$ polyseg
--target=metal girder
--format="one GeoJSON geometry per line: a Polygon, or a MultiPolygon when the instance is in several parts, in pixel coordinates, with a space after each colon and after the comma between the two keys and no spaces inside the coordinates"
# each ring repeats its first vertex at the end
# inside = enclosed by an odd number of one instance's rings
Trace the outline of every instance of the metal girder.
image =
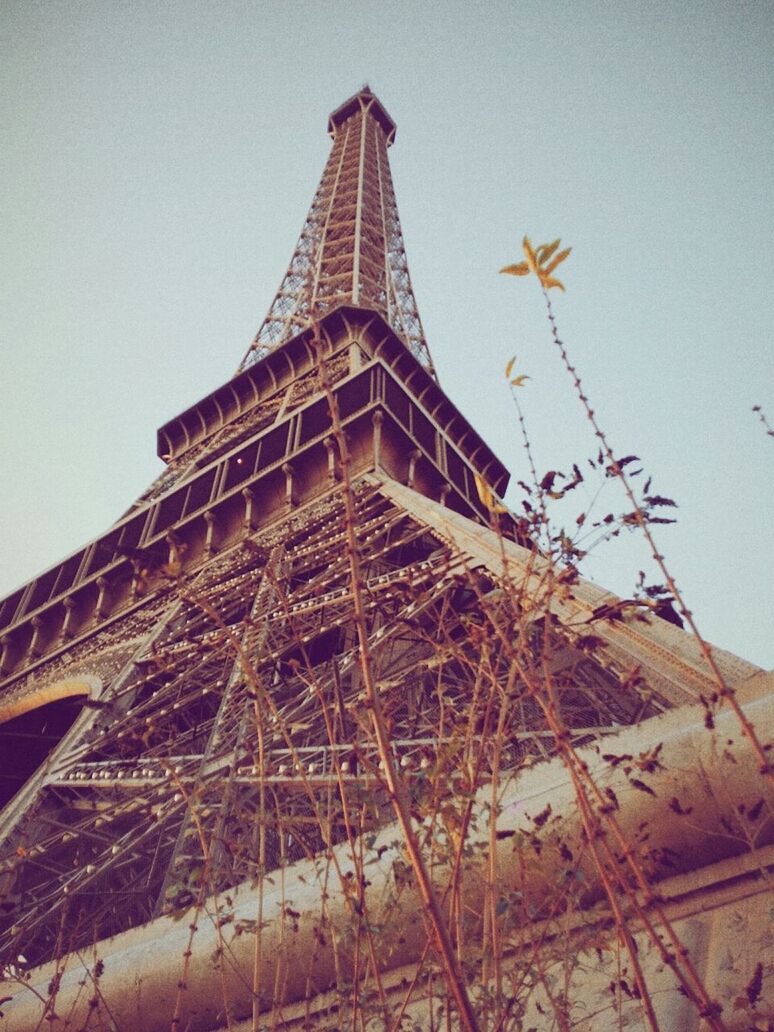
{"type": "Polygon", "coordinates": [[[417,359],[436,376],[413,293],[387,151],[395,129],[382,116],[383,108],[370,91],[364,88],[349,102],[342,120],[332,120],[333,146],[287,270],[266,317],[239,368],[246,369],[339,304],[352,304],[379,311],[417,359]]]}
{"type": "MultiPolygon", "coordinates": [[[[208,890],[225,889],[295,858],[322,850],[351,832],[351,806],[357,806],[357,834],[382,824],[390,804],[363,699],[360,652],[353,628],[353,604],[340,496],[311,506],[304,521],[294,517],[256,536],[253,546],[216,557],[163,613],[144,646],[102,696],[103,704],[71,732],[42,781],[34,801],[7,832],[0,862],[0,886],[8,913],[0,922],[0,948],[7,958],[18,952],[39,961],[61,948],[75,949],[198,899],[205,875],[208,890]]],[[[363,484],[356,491],[356,539],[366,565],[362,593],[373,671],[391,727],[393,759],[417,793],[423,792],[434,769],[444,769],[451,780],[468,777],[472,755],[481,777],[493,767],[512,769],[529,756],[551,755],[555,744],[536,707],[526,698],[510,707],[499,744],[483,732],[482,661],[474,643],[502,592],[480,595],[471,589],[471,560],[377,488],[363,484]]],[[[632,710],[632,701],[616,697],[614,680],[587,658],[561,652],[561,629],[557,630],[554,682],[573,741],[582,742],[616,729],[632,710]]],[[[492,647],[487,663],[488,693],[508,680],[508,659],[492,647]]]]}

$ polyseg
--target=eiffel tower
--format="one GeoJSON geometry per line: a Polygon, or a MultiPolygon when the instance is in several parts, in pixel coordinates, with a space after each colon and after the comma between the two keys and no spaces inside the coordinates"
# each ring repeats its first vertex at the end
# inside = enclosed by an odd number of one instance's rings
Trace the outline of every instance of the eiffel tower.
{"type": "MultiPolygon", "coordinates": [[[[82,1028],[217,1028],[228,1018],[228,1002],[203,1001],[189,989],[158,1023],[119,1018],[122,993],[94,992],[108,946],[161,927],[192,936],[184,955],[197,964],[197,937],[179,917],[247,893],[273,892],[286,873],[373,842],[394,821],[397,796],[421,824],[421,793],[439,771],[470,793],[497,771],[519,770],[555,755],[558,742],[534,694],[513,692],[514,682],[549,664],[554,701],[569,740],[580,747],[715,691],[694,638],[662,619],[598,618],[618,600],[580,577],[558,590],[520,521],[491,503],[506,490],[509,473],[439,386],[412,289],[387,155],[397,127],[380,102],[366,86],[329,115],[332,149],[286,273],[255,339],[232,379],[158,429],[162,474],[115,525],[0,603],[0,800],[0,949],[8,978],[42,966],[47,986],[71,965],[81,974],[67,1004],[82,1028]],[[492,628],[507,626],[527,665],[518,675],[492,628]],[[497,706],[493,688],[510,680],[513,704],[497,706]]],[[[305,969],[300,990],[288,974],[280,986],[266,946],[249,988],[232,984],[234,1019],[265,1012],[278,1002],[325,990],[337,980],[313,950],[320,978],[305,969]]],[[[33,1027],[55,1008],[27,997],[21,1011],[10,1008],[9,1028],[33,1027]]],[[[715,649],[715,660],[730,685],[756,674],[753,665],[715,649]]],[[[241,924],[230,919],[238,941],[260,942],[265,901],[241,924]]],[[[291,927],[298,914],[287,901],[281,915],[291,927]]]]}

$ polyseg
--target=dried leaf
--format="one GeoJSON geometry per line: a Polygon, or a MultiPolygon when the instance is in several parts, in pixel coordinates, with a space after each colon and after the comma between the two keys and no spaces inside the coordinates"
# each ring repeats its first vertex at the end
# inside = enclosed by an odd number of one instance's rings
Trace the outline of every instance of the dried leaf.
{"type": "Polygon", "coordinates": [[[523,262],[506,266],[500,269],[500,273],[513,275],[516,276],[524,276],[529,274],[530,266],[527,262],[523,262]]]}
{"type": "Polygon", "coordinates": [[[488,510],[493,513],[500,514],[508,512],[507,508],[498,501],[492,489],[480,475],[474,474],[475,481],[477,492],[481,501],[488,510]]]}
{"type": "Polygon", "coordinates": [[[679,815],[688,815],[693,811],[693,807],[689,806],[685,808],[681,805],[677,797],[672,797],[668,805],[672,811],[679,815]]]}
{"type": "Polygon", "coordinates": [[[546,275],[550,275],[555,270],[558,265],[566,259],[571,252],[572,248],[570,247],[560,252],[546,268],[544,271],[546,275]]]}
{"type": "Polygon", "coordinates": [[[634,757],[630,754],[619,754],[621,755],[607,753],[602,755],[603,760],[611,764],[611,766],[616,767],[621,763],[631,761],[634,757]]]}
{"type": "Polygon", "coordinates": [[[660,506],[677,507],[677,503],[671,499],[658,495],[646,495],[644,498],[645,503],[652,506],[660,506]]]}
{"type": "Polygon", "coordinates": [[[510,381],[511,385],[518,387],[523,386],[524,382],[531,378],[527,375],[522,374],[514,378],[510,381]]]}
{"type": "Polygon", "coordinates": [[[763,967],[761,962],[758,962],[751,980],[745,988],[745,992],[750,1005],[753,1007],[760,997],[762,986],[763,967]]]}
{"type": "Polygon", "coordinates": [[[516,355],[509,360],[506,366],[505,373],[505,377],[509,378],[516,360],[516,355]]]}
{"type": "Polygon", "coordinates": [[[527,258],[527,262],[530,269],[537,274],[539,274],[537,258],[534,250],[528,237],[525,235],[523,242],[523,246],[524,252],[527,258]]]}
{"type": "Polygon", "coordinates": [[[552,808],[549,802],[542,811],[533,818],[534,823],[536,827],[542,827],[548,819],[552,811],[552,808]]]}
{"type": "Polygon", "coordinates": [[[565,288],[563,284],[557,279],[550,277],[541,278],[541,280],[546,289],[558,288],[565,293],[565,288]]]}
{"type": "Polygon", "coordinates": [[[760,798],[756,804],[748,810],[747,816],[748,820],[752,822],[756,821],[760,815],[764,805],[764,799],[760,798]]]}
{"type": "Polygon", "coordinates": [[[477,492],[480,500],[487,508],[491,509],[493,505],[494,497],[492,489],[480,475],[476,473],[474,476],[477,492]]]}
{"type": "Polygon", "coordinates": [[[613,806],[606,807],[606,812],[620,809],[620,805],[617,797],[613,789],[608,786],[605,789],[605,794],[613,806]]]}
{"type": "Polygon", "coordinates": [[[634,778],[629,779],[631,785],[635,788],[652,796],[656,796],[656,792],[640,779],[634,778]]]}
{"type": "Polygon", "coordinates": [[[557,249],[560,243],[560,239],[558,238],[550,244],[542,245],[538,250],[537,256],[541,264],[545,263],[557,249]]]}

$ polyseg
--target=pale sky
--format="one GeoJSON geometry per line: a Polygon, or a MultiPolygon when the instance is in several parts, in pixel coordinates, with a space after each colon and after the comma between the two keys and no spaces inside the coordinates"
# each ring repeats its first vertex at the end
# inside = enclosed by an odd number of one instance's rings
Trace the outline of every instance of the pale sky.
{"type": "MultiPolygon", "coordinates": [[[[501,265],[518,260],[522,235],[574,245],[563,276],[568,292],[556,301],[559,324],[598,415],[619,454],[639,454],[656,491],[679,502],[677,526],[662,528],[658,541],[707,639],[766,667],[774,665],[771,494],[774,443],[750,408],[760,403],[774,423],[774,249],[772,245],[774,8],[770,3],[418,2],[37,2],[6,0],[0,7],[0,266],[0,594],[5,594],[106,529],[156,475],[155,428],[231,376],[261,321],[285,270],[328,153],[327,114],[367,81],[398,124],[392,168],[417,301],[442,386],[513,472],[512,506],[521,503],[516,481],[529,475],[502,369],[512,354],[530,378],[520,395],[539,469],[562,469],[595,453],[595,442],[551,344],[536,283],[497,275],[501,265]]],[[[593,550],[584,573],[628,596],[646,559],[629,536],[593,550]]],[[[598,518],[621,504],[606,483],[592,510],[598,518]]],[[[591,479],[577,493],[568,521],[597,495],[591,479]]]]}

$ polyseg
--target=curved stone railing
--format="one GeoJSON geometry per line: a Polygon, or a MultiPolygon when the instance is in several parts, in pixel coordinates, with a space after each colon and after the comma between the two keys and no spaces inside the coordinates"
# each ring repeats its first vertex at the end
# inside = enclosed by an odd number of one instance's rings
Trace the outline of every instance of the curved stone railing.
{"type": "MultiPolygon", "coordinates": [[[[256,890],[243,885],[225,898],[208,900],[205,911],[160,919],[95,945],[91,956],[73,955],[28,974],[28,984],[3,1005],[2,1032],[26,1032],[40,1025],[53,977],[60,978],[53,1009],[57,1017],[45,1020],[46,1029],[97,1028],[93,1014],[110,1012],[116,1028],[144,1032],[171,1028],[179,984],[184,978],[179,1027],[200,1032],[217,1028],[224,1019],[224,991],[232,1019],[250,1014],[257,941],[252,930],[258,911],[256,890]],[[191,949],[187,971],[183,959],[191,949]]],[[[702,707],[678,708],[604,739],[605,753],[638,755],[660,744],[658,770],[642,776],[650,792],[632,786],[621,765],[608,763],[591,745],[579,751],[600,787],[614,791],[620,808],[615,815],[625,835],[633,842],[645,822],[649,832],[649,850],[670,855],[670,866],[650,871],[654,881],[677,870],[690,871],[749,850],[749,826],[740,815],[753,799],[765,800],[755,837],[757,848],[774,840],[774,821],[766,818],[774,800],[758,770],[756,759],[733,714],[725,709],[716,716],[714,730],[707,730],[702,707]],[[672,800],[691,813],[690,821],[677,818],[672,800]],[[738,827],[738,838],[727,831],[738,827]]],[[[263,891],[260,1008],[270,1008],[280,985],[282,1002],[290,1005],[329,988],[335,981],[333,938],[351,926],[351,909],[328,860],[320,858],[293,865],[263,891]],[[326,932],[321,934],[321,900],[325,899],[326,932]]],[[[503,789],[498,817],[497,871],[502,888],[527,895],[535,909],[554,891],[562,870],[560,842],[582,855],[583,835],[572,785],[561,762],[556,759],[523,773],[503,789]],[[535,833],[534,818],[551,802],[551,822],[541,833],[544,841],[540,856],[526,862],[513,843],[535,833]]],[[[365,857],[368,882],[363,897],[372,925],[380,925],[380,952],[386,969],[418,961],[425,939],[420,902],[411,882],[404,880],[405,867],[398,829],[391,825],[380,834],[365,857]]],[[[774,675],[756,675],[738,694],[761,739],[774,731],[774,675]]],[[[485,880],[480,861],[473,860],[463,879],[464,904],[469,913],[483,913],[485,880]]],[[[481,791],[470,844],[485,853],[488,840],[487,787],[481,791]]],[[[595,869],[589,858],[582,861],[589,905],[602,897],[595,869]]],[[[345,874],[354,868],[347,846],[337,846],[335,858],[345,874]]],[[[440,883],[448,873],[440,861],[433,868],[440,883]]],[[[10,984],[2,995],[12,996],[10,984]]]]}

